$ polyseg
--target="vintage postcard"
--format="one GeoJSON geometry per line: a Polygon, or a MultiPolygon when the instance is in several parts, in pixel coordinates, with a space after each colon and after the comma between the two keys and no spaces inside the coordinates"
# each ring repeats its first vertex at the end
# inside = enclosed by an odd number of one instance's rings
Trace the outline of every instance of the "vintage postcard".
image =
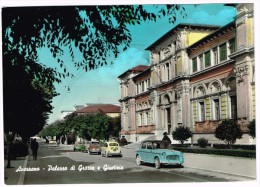
{"type": "Polygon", "coordinates": [[[257,149],[256,117],[257,105],[256,89],[257,65],[256,41],[259,29],[255,24],[259,18],[259,3],[255,1],[238,2],[210,1],[195,2],[163,1],[164,2],[148,1],[141,2],[135,1],[66,1],[62,2],[22,1],[18,3],[4,0],[1,4],[1,76],[1,104],[3,108],[1,115],[1,155],[1,185],[123,185],[141,184],[186,185],[202,185],[228,183],[228,185],[243,185],[257,186],[259,179],[257,149]]]}

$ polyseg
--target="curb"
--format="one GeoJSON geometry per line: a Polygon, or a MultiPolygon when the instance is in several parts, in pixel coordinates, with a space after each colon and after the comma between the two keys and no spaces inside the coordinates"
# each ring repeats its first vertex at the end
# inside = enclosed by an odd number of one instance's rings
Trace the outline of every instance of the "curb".
{"type": "Polygon", "coordinates": [[[222,174],[229,175],[237,177],[242,177],[253,180],[256,180],[256,178],[251,176],[248,176],[237,174],[224,172],[215,170],[206,169],[193,167],[186,166],[184,167],[198,170],[212,172],[222,174]]]}
{"type": "MultiPolygon", "coordinates": [[[[17,185],[23,185],[24,184],[25,174],[26,174],[25,171],[22,171],[19,177],[19,179],[17,185]]],[[[23,164],[23,168],[26,168],[28,163],[28,160],[29,156],[27,155],[23,164]]]]}

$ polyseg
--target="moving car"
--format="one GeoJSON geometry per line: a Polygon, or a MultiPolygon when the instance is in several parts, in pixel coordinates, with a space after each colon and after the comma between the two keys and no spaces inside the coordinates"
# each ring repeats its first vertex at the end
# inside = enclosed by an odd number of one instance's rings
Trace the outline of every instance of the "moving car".
{"type": "Polygon", "coordinates": [[[86,146],[85,146],[83,141],[77,141],[79,142],[75,142],[74,147],[74,151],[78,151],[85,152],[86,150],[86,146]]]}
{"type": "Polygon", "coordinates": [[[105,154],[106,157],[111,156],[120,156],[122,157],[121,149],[118,143],[116,142],[105,142],[101,148],[101,156],[104,156],[105,154]]]}
{"type": "Polygon", "coordinates": [[[143,163],[151,163],[156,165],[154,166],[158,169],[160,168],[162,164],[169,165],[176,165],[181,167],[184,162],[184,157],[182,152],[168,149],[166,147],[165,141],[159,140],[146,140],[141,143],[141,147],[136,152],[136,161],[137,165],[141,165],[143,163]]]}
{"type": "Polygon", "coordinates": [[[101,154],[101,147],[99,141],[90,141],[88,145],[88,146],[87,150],[89,154],[94,154],[92,153],[101,154]]]}

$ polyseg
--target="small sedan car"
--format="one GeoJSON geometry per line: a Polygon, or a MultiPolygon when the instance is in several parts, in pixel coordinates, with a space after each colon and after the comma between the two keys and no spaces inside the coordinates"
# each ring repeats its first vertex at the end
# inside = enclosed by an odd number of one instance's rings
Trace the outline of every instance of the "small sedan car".
{"type": "Polygon", "coordinates": [[[99,142],[97,141],[91,141],[90,143],[89,141],[88,149],[89,150],[87,150],[89,154],[94,154],[92,153],[101,154],[101,147],[99,142]]]}
{"type": "Polygon", "coordinates": [[[86,145],[85,147],[84,142],[78,141],[79,142],[75,142],[74,147],[74,151],[78,151],[85,152],[86,150],[86,145]]]}
{"type": "Polygon", "coordinates": [[[154,166],[158,169],[160,168],[162,164],[169,165],[176,165],[181,166],[184,162],[184,157],[182,152],[168,149],[166,147],[165,141],[157,140],[147,140],[142,142],[141,147],[136,152],[136,161],[137,165],[141,165],[143,163],[151,163],[156,165],[154,166]]]}
{"type": "Polygon", "coordinates": [[[101,156],[107,156],[105,157],[112,156],[118,156],[122,157],[121,149],[118,143],[116,142],[105,142],[101,148],[101,156]]]}

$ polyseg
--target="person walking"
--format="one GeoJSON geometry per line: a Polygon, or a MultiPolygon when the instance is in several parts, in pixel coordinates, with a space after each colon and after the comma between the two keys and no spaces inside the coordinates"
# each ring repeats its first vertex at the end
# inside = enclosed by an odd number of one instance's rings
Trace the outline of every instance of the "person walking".
{"type": "Polygon", "coordinates": [[[32,139],[31,144],[31,148],[32,152],[33,160],[37,160],[37,153],[39,146],[37,141],[35,140],[37,139],[32,139]]]}
{"type": "Polygon", "coordinates": [[[165,148],[169,148],[168,147],[171,143],[171,141],[167,134],[167,132],[164,132],[163,135],[164,135],[162,140],[165,142],[165,148]]]}

